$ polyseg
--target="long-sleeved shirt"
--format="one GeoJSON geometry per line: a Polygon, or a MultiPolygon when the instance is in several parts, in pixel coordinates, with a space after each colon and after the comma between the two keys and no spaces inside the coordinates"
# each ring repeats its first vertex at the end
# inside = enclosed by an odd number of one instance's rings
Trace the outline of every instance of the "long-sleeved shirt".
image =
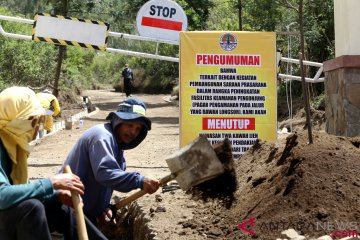
{"type": "Polygon", "coordinates": [[[84,204],[84,213],[89,216],[94,217],[100,216],[109,205],[113,191],[127,192],[137,188],[142,188],[144,177],[137,172],[126,172],[126,164],[124,156],[124,152],[118,145],[110,123],[107,123],[94,126],[86,131],[80,138],[70,152],[63,166],[69,165],[73,173],[79,176],[85,187],[85,192],[82,197],[84,204]]]}
{"type": "Polygon", "coordinates": [[[129,68],[125,68],[122,72],[122,77],[123,75],[124,79],[128,79],[133,80],[134,78],[132,70],[129,68]]]}
{"type": "Polygon", "coordinates": [[[50,179],[45,179],[37,180],[31,183],[25,184],[13,185],[10,177],[11,167],[11,161],[6,150],[3,145],[0,139],[0,210],[6,209],[15,205],[23,201],[28,199],[35,198],[40,200],[44,202],[48,200],[56,198],[56,191],[53,187],[51,183],[50,179]]]}

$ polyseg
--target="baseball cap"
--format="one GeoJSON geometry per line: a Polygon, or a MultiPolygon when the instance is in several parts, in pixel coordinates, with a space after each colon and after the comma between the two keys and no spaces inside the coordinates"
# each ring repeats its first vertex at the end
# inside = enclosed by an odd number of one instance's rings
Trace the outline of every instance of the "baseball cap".
{"type": "Polygon", "coordinates": [[[151,130],[151,121],[145,116],[146,114],[146,106],[144,102],[138,99],[134,98],[128,98],[119,104],[116,112],[110,112],[106,119],[110,120],[115,116],[126,122],[136,122],[140,123],[145,126],[147,130],[151,130]]]}

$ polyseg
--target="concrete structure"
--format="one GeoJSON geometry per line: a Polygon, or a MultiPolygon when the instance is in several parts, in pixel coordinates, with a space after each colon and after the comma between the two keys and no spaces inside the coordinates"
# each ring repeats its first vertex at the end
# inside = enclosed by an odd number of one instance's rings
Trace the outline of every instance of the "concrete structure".
{"type": "Polygon", "coordinates": [[[335,54],[337,58],[343,55],[360,55],[360,39],[360,16],[359,12],[360,8],[360,0],[334,0],[334,5],[335,27],[335,54]]]}
{"type": "Polygon", "coordinates": [[[325,82],[326,110],[325,108],[326,122],[326,131],[330,134],[353,137],[360,135],[360,30],[360,15],[357,13],[360,8],[360,0],[334,0],[335,20],[335,38],[336,58],[328,61],[324,62],[325,82]]]}

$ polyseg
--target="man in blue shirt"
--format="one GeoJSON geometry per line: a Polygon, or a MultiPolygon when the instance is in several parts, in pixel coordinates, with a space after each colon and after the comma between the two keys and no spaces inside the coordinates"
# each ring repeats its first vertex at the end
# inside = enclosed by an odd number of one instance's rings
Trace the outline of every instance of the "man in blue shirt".
{"type": "Polygon", "coordinates": [[[134,76],[131,68],[129,68],[128,64],[125,64],[125,67],[122,72],[122,76],[124,79],[124,88],[126,95],[126,97],[131,97],[132,87],[134,79],[134,76]]]}
{"type": "MultiPolygon", "coordinates": [[[[79,177],[73,174],[60,174],[44,179],[37,180],[30,183],[28,181],[27,160],[30,151],[29,142],[36,138],[39,128],[44,121],[45,111],[36,97],[35,93],[31,89],[24,87],[12,87],[4,90],[0,94],[0,240],[52,240],[50,232],[57,231],[64,234],[64,238],[67,240],[77,239],[76,227],[74,225],[73,210],[69,208],[72,204],[70,190],[83,195],[84,187],[79,177]]],[[[106,239],[98,229],[87,219],[87,226],[88,234],[90,239],[106,239]]]]}
{"type": "Polygon", "coordinates": [[[113,191],[128,192],[135,189],[140,188],[151,194],[158,189],[160,184],[158,180],[146,177],[137,172],[127,172],[124,154],[124,150],[135,148],[144,140],[148,132],[151,128],[151,121],[145,116],[146,110],[145,104],[140,100],[133,98],[128,98],[118,106],[118,111],[110,113],[107,118],[111,122],[97,125],[87,130],[80,138],[70,152],[63,166],[69,165],[74,173],[79,176],[85,187],[85,192],[82,198],[84,203],[84,212],[87,217],[91,219],[95,224],[97,220],[103,220],[107,217],[111,218],[111,211],[108,209],[113,191]]]}

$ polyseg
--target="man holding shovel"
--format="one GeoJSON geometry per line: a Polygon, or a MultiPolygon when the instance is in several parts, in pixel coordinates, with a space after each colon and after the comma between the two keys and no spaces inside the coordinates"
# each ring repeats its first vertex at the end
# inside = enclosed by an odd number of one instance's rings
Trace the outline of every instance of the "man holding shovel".
{"type": "Polygon", "coordinates": [[[145,116],[146,110],[145,104],[140,100],[133,98],[128,98],[118,106],[118,111],[110,113],[107,118],[111,122],[97,125],[87,130],[80,138],[70,152],[63,166],[70,165],[73,173],[79,176],[85,187],[85,192],[83,196],[84,208],[84,214],[95,223],[98,221],[107,221],[114,216],[109,206],[113,190],[121,192],[128,192],[135,189],[140,188],[150,194],[156,192],[160,184],[158,180],[142,176],[137,172],[126,172],[126,164],[124,156],[124,150],[135,148],[144,140],[148,132],[151,128],[151,121],[145,116]]]}

